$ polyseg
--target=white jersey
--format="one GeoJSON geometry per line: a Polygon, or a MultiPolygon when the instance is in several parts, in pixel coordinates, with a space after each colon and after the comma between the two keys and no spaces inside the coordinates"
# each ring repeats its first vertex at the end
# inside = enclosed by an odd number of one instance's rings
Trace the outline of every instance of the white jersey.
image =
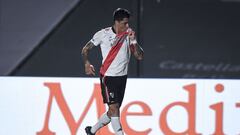
{"type": "MultiPolygon", "coordinates": [[[[127,35],[127,37],[123,42],[123,44],[120,49],[116,56],[105,73],[104,75],[107,76],[120,76],[127,75],[128,70],[128,66],[131,54],[129,41],[129,37],[127,35]]],[[[112,27],[108,27],[99,31],[96,33],[95,34],[91,40],[92,43],[96,46],[100,45],[103,59],[102,61],[102,65],[103,64],[109,52],[114,44],[115,38],[116,40],[116,35],[113,31],[112,27]]]]}

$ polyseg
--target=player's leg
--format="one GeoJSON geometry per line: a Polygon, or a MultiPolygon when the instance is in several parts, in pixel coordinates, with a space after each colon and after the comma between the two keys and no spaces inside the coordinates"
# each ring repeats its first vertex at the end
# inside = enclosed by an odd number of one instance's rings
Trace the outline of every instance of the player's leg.
{"type": "Polygon", "coordinates": [[[113,103],[115,104],[110,104],[109,107],[108,113],[111,118],[111,124],[114,131],[116,135],[123,135],[123,132],[122,127],[120,121],[120,116],[119,118],[120,114],[119,107],[119,103],[113,103]]]}
{"type": "MultiPolygon", "coordinates": [[[[109,113],[104,113],[100,118],[97,123],[93,126],[91,126],[93,127],[89,126],[85,128],[87,135],[95,135],[96,132],[101,128],[110,123],[111,119],[109,115],[107,114],[109,113]]],[[[102,77],[101,75],[100,79],[102,92],[102,98],[103,96],[104,103],[108,103],[109,101],[108,91],[107,88],[106,83],[107,77],[102,77]]]]}
{"type": "Polygon", "coordinates": [[[89,135],[93,135],[101,128],[111,122],[113,128],[116,135],[123,135],[122,127],[120,121],[120,112],[119,110],[123,100],[126,83],[126,80],[127,76],[121,77],[109,77],[105,76],[100,78],[101,81],[102,95],[104,102],[108,104],[108,112],[103,115],[102,116],[96,124],[92,127],[87,127],[86,129],[86,133],[88,129],[89,134],[87,133],[89,135]]]}
{"type": "Polygon", "coordinates": [[[107,114],[108,113],[104,113],[100,118],[97,123],[93,126],[92,126],[90,130],[92,134],[93,132],[94,134],[101,128],[110,123],[111,119],[107,114]]]}
{"type": "Polygon", "coordinates": [[[111,116],[111,123],[113,128],[116,135],[122,135],[124,134],[123,131],[120,120],[120,107],[122,103],[124,97],[126,84],[127,78],[127,76],[120,76],[122,77],[117,77],[113,79],[116,80],[112,82],[116,82],[112,89],[113,89],[114,97],[114,104],[110,104],[109,107],[109,112],[108,110],[109,116],[111,116]]]}

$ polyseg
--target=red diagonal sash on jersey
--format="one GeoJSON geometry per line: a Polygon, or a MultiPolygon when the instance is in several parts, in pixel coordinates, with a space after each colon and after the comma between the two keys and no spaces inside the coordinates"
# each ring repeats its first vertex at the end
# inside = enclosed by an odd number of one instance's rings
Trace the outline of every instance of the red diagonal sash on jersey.
{"type": "Polygon", "coordinates": [[[104,76],[105,74],[105,73],[115,58],[123,44],[123,43],[126,38],[128,33],[127,32],[123,32],[125,33],[122,33],[118,35],[117,36],[117,40],[115,41],[115,45],[112,47],[107,56],[100,69],[100,74],[104,76]]]}

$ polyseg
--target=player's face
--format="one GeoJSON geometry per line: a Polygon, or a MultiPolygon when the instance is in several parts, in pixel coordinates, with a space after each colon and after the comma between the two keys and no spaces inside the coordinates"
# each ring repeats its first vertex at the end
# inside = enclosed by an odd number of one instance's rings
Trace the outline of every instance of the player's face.
{"type": "Polygon", "coordinates": [[[116,25],[118,28],[119,32],[123,32],[127,30],[129,27],[129,19],[127,18],[122,19],[124,20],[118,21],[117,20],[117,25],[116,25]]]}

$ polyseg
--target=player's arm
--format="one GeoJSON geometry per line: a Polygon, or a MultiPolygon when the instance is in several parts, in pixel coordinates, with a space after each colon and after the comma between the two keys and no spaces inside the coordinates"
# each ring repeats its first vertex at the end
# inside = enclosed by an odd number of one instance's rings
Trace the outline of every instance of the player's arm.
{"type": "Polygon", "coordinates": [[[132,43],[131,46],[132,49],[135,57],[137,58],[135,59],[142,60],[143,58],[144,52],[140,45],[136,42],[137,43],[132,43]]]}
{"type": "Polygon", "coordinates": [[[82,53],[83,62],[84,60],[85,73],[88,75],[95,75],[95,70],[93,64],[92,66],[88,58],[89,51],[95,46],[90,40],[83,48],[82,51],[81,55],[82,53]]]}
{"type": "Polygon", "coordinates": [[[136,40],[135,33],[134,31],[130,30],[129,34],[130,46],[131,50],[133,53],[136,59],[141,60],[143,59],[144,52],[140,45],[138,44],[136,40]]]}

